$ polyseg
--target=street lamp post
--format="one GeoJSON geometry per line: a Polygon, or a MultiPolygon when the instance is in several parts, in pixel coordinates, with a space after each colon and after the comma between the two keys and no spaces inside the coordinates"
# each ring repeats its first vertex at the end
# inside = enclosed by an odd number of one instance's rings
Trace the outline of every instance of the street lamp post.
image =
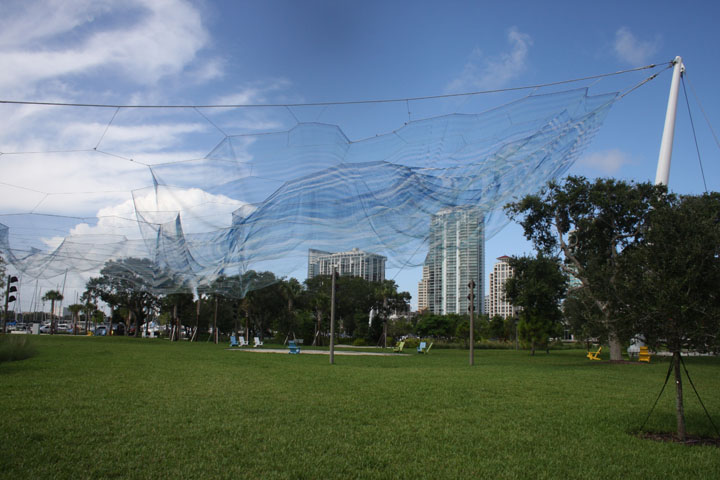
{"type": "Polygon", "coordinates": [[[470,327],[469,338],[470,342],[469,361],[469,365],[472,366],[474,365],[474,312],[475,296],[474,292],[475,284],[474,280],[471,279],[468,286],[470,292],[468,296],[469,303],[470,321],[470,327]]]}
{"type": "Polygon", "coordinates": [[[330,343],[329,358],[330,364],[334,364],[334,350],[335,328],[335,302],[336,282],[336,278],[337,274],[335,265],[333,267],[332,273],[331,290],[331,307],[330,330],[330,343]]]}

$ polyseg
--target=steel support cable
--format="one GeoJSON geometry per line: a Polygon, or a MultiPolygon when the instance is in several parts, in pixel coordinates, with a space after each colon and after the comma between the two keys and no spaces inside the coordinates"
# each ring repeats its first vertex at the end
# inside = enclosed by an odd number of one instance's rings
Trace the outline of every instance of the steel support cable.
{"type": "Polygon", "coordinates": [[[684,80],[681,74],[682,85],[687,107],[694,140],[699,163],[704,186],[705,193],[709,193],[708,192],[706,181],[703,167],[698,143],[692,115],[686,89],[684,80]]]}
{"type": "Polygon", "coordinates": [[[690,376],[682,356],[680,356],[681,362],[686,375],[694,391],[710,422],[713,426],[717,435],[720,437],[720,432],[717,427],[700,397],[698,392],[690,376]]]}
{"type": "MultiPolygon", "coordinates": [[[[707,114],[701,103],[699,98],[689,77],[688,78],[688,83],[702,112],[705,119],[717,145],[720,149],[720,141],[714,130],[707,114]]],[[[687,76],[687,72],[683,77],[683,78],[687,76]]]]}
{"type": "MultiPolygon", "coordinates": [[[[596,79],[654,68],[664,64],[651,64],[646,66],[631,69],[568,80],[528,86],[464,93],[396,99],[336,102],[327,102],[299,104],[277,104],[201,105],[120,105],[98,104],[63,103],[22,101],[0,100],[0,104],[23,104],[55,106],[115,108],[116,110],[97,144],[94,149],[70,150],[65,151],[9,152],[2,152],[0,155],[94,152],[150,167],[149,165],[137,160],[108,152],[97,149],[121,108],[192,108],[201,116],[223,134],[227,138],[227,134],[198,109],[203,108],[230,108],[253,107],[285,107],[297,123],[300,123],[290,107],[321,106],[374,103],[406,102],[409,116],[410,112],[408,102],[413,101],[464,96],[468,97],[474,95],[531,89],[536,89],[544,87],[593,79],[596,79]]],[[[655,78],[661,73],[674,65],[670,61],[665,68],[636,84],[620,94],[618,98],[622,98],[655,78]]],[[[152,166],[165,165],[193,161],[195,159],[165,162],[152,166]]],[[[6,185],[20,188],[27,188],[16,185],[7,184],[6,185]]]]}
{"type": "Polygon", "coordinates": [[[0,100],[0,104],[38,105],[43,106],[86,107],[105,108],[151,108],[155,109],[172,108],[229,108],[296,107],[361,104],[384,103],[391,103],[426,100],[460,97],[485,94],[507,92],[548,87],[619,75],[632,72],[655,68],[661,65],[668,64],[672,67],[672,62],[663,62],[659,64],[654,64],[618,71],[566,80],[532,85],[459,93],[401,98],[346,101],[337,101],[302,103],[274,104],[237,104],[181,105],[132,105],[110,104],[76,103],[30,101],[12,100],[0,100]]]}
{"type": "Polygon", "coordinates": [[[666,376],[663,386],[652,407],[645,420],[639,429],[640,433],[644,428],[656,406],[659,400],[662,395],[667,384],[669,378],[671,374],[673,366],[673,362],[672,359],[669,363],[669,367],[666,376]]]}

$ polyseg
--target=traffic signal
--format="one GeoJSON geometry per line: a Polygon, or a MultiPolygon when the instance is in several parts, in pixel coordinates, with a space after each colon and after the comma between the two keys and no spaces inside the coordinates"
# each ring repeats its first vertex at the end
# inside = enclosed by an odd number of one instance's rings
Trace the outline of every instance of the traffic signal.
{"type": "Polygon", "coordinates": [[[4,312],[2,326],[2,332],[5,333],[8,319],[8,303],[16,301],[16,297],[10,293],[17,292],[17,288],[14,284],[18,282],[18,278],[15,276],[8,276],[8,282],[6,291],[6,295],[4,307],[4,312]]]}
{"type": "Polygon", "coordinates": [[[467,297],[469,301],[468,309],[471,313],[474,312],[474,300],[475,296],[474,292],[475,284],[474,280],[471,279],[469,283],[468,282],[468,287],[470,292],[467,297]]]}
{"type": "Polygon", "coordinates": [[[17,292],[17,287],[13,284],[18,282],[18,278],[15,276],[9,276],[8,280],[7,303],[13,302],[17,299],[16,298],[12,293],[17,292]]]}

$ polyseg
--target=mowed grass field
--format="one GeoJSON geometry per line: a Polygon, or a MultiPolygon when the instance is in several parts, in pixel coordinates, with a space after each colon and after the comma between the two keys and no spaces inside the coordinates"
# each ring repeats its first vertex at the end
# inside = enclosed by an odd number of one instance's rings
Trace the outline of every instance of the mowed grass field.
{"type": "MultiPolygon", "coordinates": [[[[720,448],[708,446],[686,446],[640,439],[632,434],[644,420],[662,385],[668,362],[654,356],[651,364],[613,364],[586,360],[584,350],[556,351],[531,357],[524,351],[476,351],[476,366],[468,367],[466,350],[433,350],[430,354],[390,357],[338,356],[332,367],[324,355],[261,354],[226,350],[225,345],[119,338],[85,338],[62,336],[32,338],[38,353],[32,359],[0,364],[0,478],[17,479],[58,478],[311,478],[630,478],[720,478],[720,448]]],[[[720,359],[693,358],[686,360],[692,377],[716,423],[720,423],[720,359]]],[[[671,431],[675,427],[673,386],[671,382],[646,428],[657,431],[671,431]]],[[[689,434],[712,435],[713,429],[687,384],[686,407],[689,434]]]]}

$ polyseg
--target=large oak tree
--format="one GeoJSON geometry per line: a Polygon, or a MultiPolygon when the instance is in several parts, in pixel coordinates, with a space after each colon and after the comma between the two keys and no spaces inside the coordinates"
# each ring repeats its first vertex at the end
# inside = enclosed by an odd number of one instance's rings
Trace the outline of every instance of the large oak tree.
{"type": "Polygon", "coordinates": [[[681,439],[685,439],[685,423],[680,362],[683,348],[703,352],[720,350],[720,220],[720,192],[700,196],[666,197],[666,201],[650,212],[643,242],[629,247],[623,253],[621,261],[623,275],[620,280],[623,286],[621,308],[623,317],[629,320],[633,329],[644,336],[646,343],[655,348],[667,348],[673,355],[676,390],[677,433],[681,439]]]}
{"type": "Polygon", "coordinates": [[[505,207],[507,215],[522,225],[526,238],[532,242],[538,251],[550,256],[563,256],[563,269],[580,281],[585,297],[591,300],[600,312],[601,326],[607,336],[612,360],[622,360],[622,340],[633,334],[620,315],[619,295],[623,287],[619,281],[622,266],[619,260],[623,250],[640,242],[648,224],[648,217],[653,208],[663,203],[666,195],[665,187],[644,183],[628,183],[612,179],[597,179],[593,183],[582,177],[568,177],[563,183],[552,181],[537,194],[527,196],[505,207]]]}

